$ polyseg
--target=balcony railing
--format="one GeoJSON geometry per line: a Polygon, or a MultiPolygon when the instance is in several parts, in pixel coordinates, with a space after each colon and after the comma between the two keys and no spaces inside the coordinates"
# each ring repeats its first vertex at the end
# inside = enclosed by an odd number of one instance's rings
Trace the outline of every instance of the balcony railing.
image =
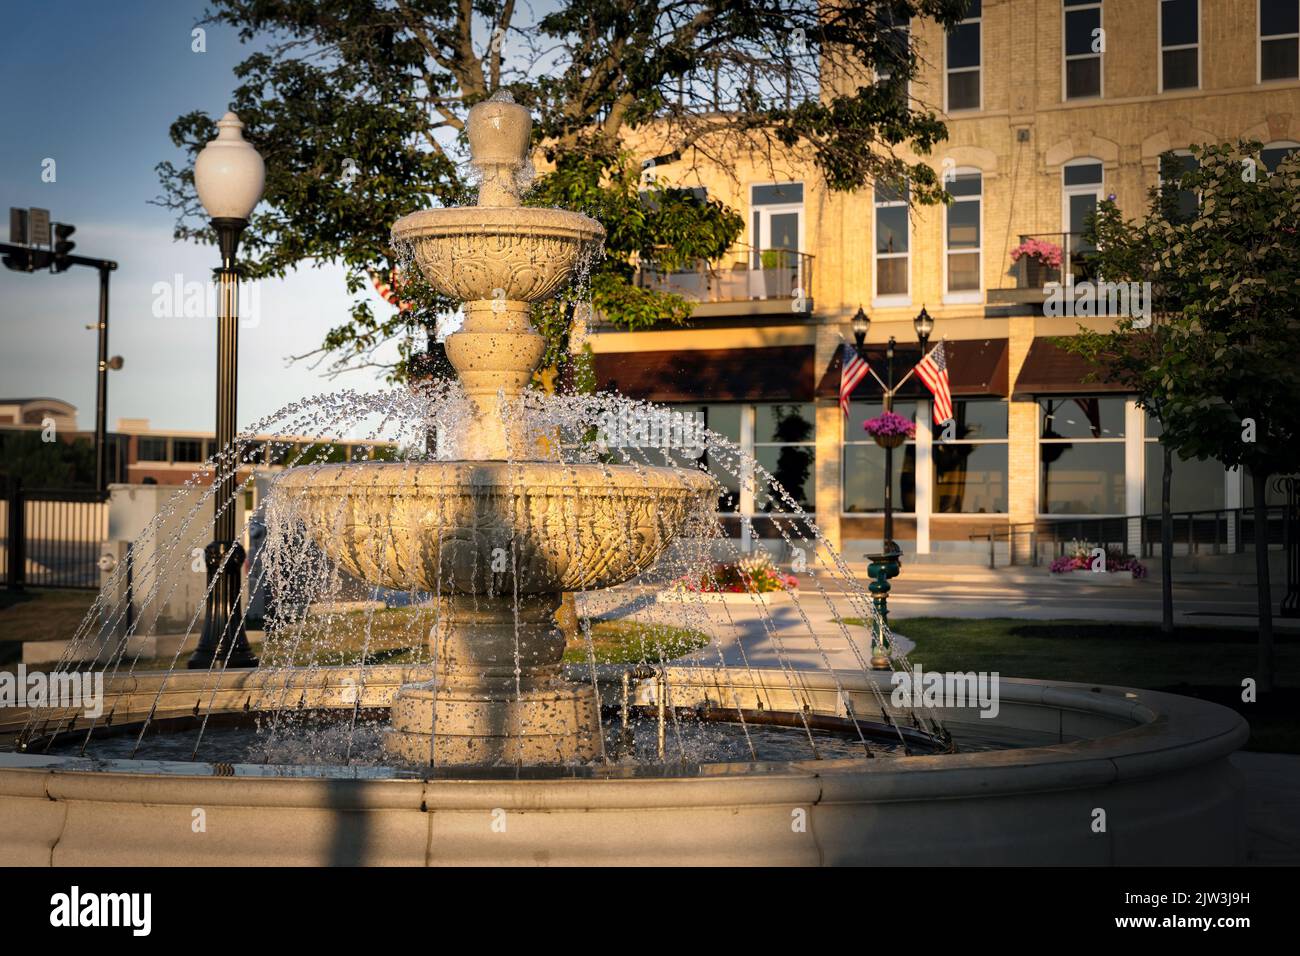
{"type": "Polygon", "coordinates": [[[717,261],[697,260],[672,271],[659,269],[653,261],[642,261],[637,270],[635,282],[639,287],[677,294],[693,302],[704,304],[802,300],[802,312],[811,310],[812,255],[785,249],[758,249],[739,245],[717,261]]]}
{"type": "Polygon", "coordinates": [[[1026,254],[1013,263],[1004,275],[1000,288],[989,290],[989,303],[1040,303],[1045,299],[1044,285],[1065,282],[1067,274],[1072,276],[1075,283],[1096,278],[1096,248],[1079,233],[1020,234],[1019,243],[1021,247],[1032,241],[1055,248],[1060,254],[1060,266],[1050,265],[1043,257],[1026,254]]]}

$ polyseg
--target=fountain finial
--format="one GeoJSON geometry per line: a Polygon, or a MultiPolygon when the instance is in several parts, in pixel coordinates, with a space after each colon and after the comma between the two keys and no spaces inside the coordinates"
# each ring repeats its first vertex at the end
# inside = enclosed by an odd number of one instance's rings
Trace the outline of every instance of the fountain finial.
{"type": "Polygon", "coordinates": [[[529,168],[529,149],[532,123],[529,110],[515,103],[508,91],[500,90],[490,98],[472,107],[467,118],[467,130],[471,157],[470,164],[480,177],[478,206],[515,207],[520,206],[521,172],[529,168]]]}

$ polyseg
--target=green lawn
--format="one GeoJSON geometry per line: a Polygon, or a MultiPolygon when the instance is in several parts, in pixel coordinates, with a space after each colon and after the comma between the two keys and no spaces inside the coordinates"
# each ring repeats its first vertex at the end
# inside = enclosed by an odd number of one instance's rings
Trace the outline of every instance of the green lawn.
{"type": "Polygon", "coordinates": [[[16,592],[0,587],[0,666],[21,659],[21,644],[26,641],[67,639],[73,635],[96,597],[96,593],[88,590],[32,589],[16,592]]]}
{"type": "MultiPolygon", "coordinates": [[[[272,634],[257,650],[263,662],[270,665],[318,663],[322,665],[359,663],[365,650],[366,663],[404,663],[421,658],[416,648],[424,647],[433,618],[432,607],[421,606],[370,611],[358,610],[332,615],[312,615],[299,634],[272,634]]],[[[30,589],[19,594],[0,588],[0,666],[20,660],[23,641],[70,638],[96,596],[90,591],[30,589]]],[[[637,621],[593,619],[590,633],[597,663],[655,662],[679,657],[708,644],[708,637],[703,632],[637,621]]],[[[585,664],[589,658],[585,639],[566,646],[564,662],[585,664]]],[[[172,659],[140,660],[136,667],[143,669],[171,667],[172,659]]]]}
{"type": "Polygon", "coordinates": [[[1170,638],[1161,634],[1157,625],[1063,620],[1033,621],[1018,619],[951,619],[924,617],[894,620],[893,629],[917,643],[910,662],[943,671],[996,671],[1005,676],[1119,685],[1173,692],[1215,701],[1238,711],[1251,723],[1252,736],[1247,749],[1300,754],[1300,639],[1289,633],[1276,634],[1277,688],[1268,698],[1252,703],[1241,702],[1241,680],[1255,674],[1257,649],[1255,631],[1204,627],[1182,627],[1170,638]]]}
{"type": "MultiPolygon", "coordinates": [[[[339,665],[360,663],[364,653],[365,663],[408,663],[427,659],[426,638],[433,621],[432,607],[416,606],[310,617],[300,631],[271,633],[257,652],[264,665],[339,665]]],[[[676,658],[708,644],[708,636],[698,631],[636,621],[595,619],[591,623],[592,646],[598,663],[619,663],[654,662],[676,658]]],[[[569,642],[563,658],[566,663],[586,664],[589,658],[585,639],[569,642]]]]}
{"type": "MultiPolygon", "coordinates": [[[[366,663],[406,663],[422,659],[426,653],[415,649],[424,647],[433,618],[433,607],[417,606],[368,611],[356,611],[309,620],[308,629],[316,632],[293,647],[288,645],[289,637],[269,636],[261,653],[264,662],[273,665],[280,663],[358,663],[364,647],[366,663]],[[364,638],[369,629],[369,641],[364,638]]],[[[679,657],[708,644],[706,633],[630,620],[595,620],[591,624],[591,642],[597,663],[634,663],[644,660],[651,663],[679,657]]],[[[564,663],[585,663],[589,660],[586,639],[570,641],[564,652],[564,663]]]]}

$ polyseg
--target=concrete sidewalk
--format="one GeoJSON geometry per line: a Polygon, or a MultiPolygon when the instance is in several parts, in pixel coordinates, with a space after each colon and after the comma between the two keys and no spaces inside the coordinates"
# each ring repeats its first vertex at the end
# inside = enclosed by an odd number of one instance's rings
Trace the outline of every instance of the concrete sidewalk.
{"type": "MultiPolygon", "coordinates": [[[[892,618],[923,616],[980,618],[1003,617],[1158,622],[1161,617],[1161,592],[1159,578],[1136,580],[1076,571],[1066,575],[1053,575],[1046,567],[979,568],[975,566],[904,562],[900,575],[892,580],[889,601],[892,618]]],[[[1258,626],[1255,588],[1204,574],[1185,574],[1174,577],[1174,615],[1177,624],[1250,628],[1258,626]]],[[[1300,630],[1300,618],[1281,618],[1275,612],[1273,620],[1276,630],[1300,630]]],[[[850,571],[866,586],[866,563],[849,563],[850,571]]],[[[1285,589],[1272,589],[1275,611],[1285,589]]],[[[824,586],[840,589],[842,583],[828,580],[824,586]]]]}

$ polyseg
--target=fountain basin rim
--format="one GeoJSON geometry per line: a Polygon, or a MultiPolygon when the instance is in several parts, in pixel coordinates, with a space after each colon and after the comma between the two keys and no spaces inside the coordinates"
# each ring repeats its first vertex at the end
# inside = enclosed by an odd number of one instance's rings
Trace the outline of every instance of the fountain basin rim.
{"type": "MultiPolygon", "coordinates": [[[[0,863],[12,865],[187,865],[474,864],[731,865],[926,864],[1238,864],[1244,861],[1244,790],[1241,774],[1227,759],[1250,733],[1240,715],[1217,705],[1167,694],[1003,678],[1001,718],[1113,722],[1127,712],[1128,729],[1073,743],[1030,749],[867,761],[863,759],[763,765],[717,765],[715,774],[547,779],[353,779],[244,775],[252,766],[207,766],[208,775],[85,769],[83,760],[0,753],[0,863]],[[1108,806],[1123,824],[1100,836],[1087,827],[1087,807],[1108,806]],[[207,807],[210,834],[198,850],[189,825],[194,807],[207,807]],[[488,814],[509,813],[511,838],[489,833],[488,814]],[[790,815],[800,808],[808,815],[806,832],[794,834],[790,815]]],[[[724,678],[749,687],[746,672],[673,667],[669,678],[713,689],[724,678]]],[[[836,694],[831,674],[797,674],[800,690],[827,700],[836,694]]],[[[185,685],[169,703],[176,713],[192,710],[196,685],[185,685]]],[[[408,674],[392,665],[367,673],[396,687],[408,674]]],[[[779,691],[786,675],[755,668],[752,677],[779,691]]],[[[851,693],[866,687],[862,672],[838,674],[851,693]]],[[[299,678],[338,683],[357,668],[299,678]]],[[[157,685],[159,676],[136,675],[133,683],[157,685]]],[[[226,678],[244,684],[255,672],[226,678]]]]}
{"type": "MultiPolygon", "coordinates": [[[[1001,703],[1129,725],[1095,738],[1021,748],[870,760],[853,758],[780,762],[700,764],[689,774],[646,775],[645,768],[598,768],[610,772],[507,781],[525,787],[644,786],[656,782],[673,785],[692,780],[733,781],[740,779],[821,779],[825,799],[834,793],[869,792],[872,799],[903,800],[943,796],[972,774],[995,769],[999,781],[980,783],[979,792],[989,794],[1058,788],[1064,772],[1068,781],[1105,783],[1163,773],[1228,755],[1246,743],[1250,729],[1238,714],[1217,704],[1171,694],[1116,687],[1002,678],[1001,703]],[[901,776],[886,785],[881,778],[901,776]]],[[[295,777],[292,767],[240,764],[231,771],[203,761],[178,765],[195,769],[185,774],[174,762],[167,773],[149,773],[148,766],[159,761],[106,761],[101,764],[139,764],[139,769],[88,769],[93,759],[36,753],[0,753],[0,795],[17,795],[32,785],[7,776],[19,772],[23,778],[49,773],[95,778],[245,781],[311,784],[315,779],[364,788],[441,786],[494,788],[504,782],[498,778],[439,776],[428,778],[295,777]]],[[[214,711],[233,713],[261,689],[283,700],[286,670],[299,679],[312,706],[353,707],[341,696],[344,690],[355,692],[361,668],[348,666],[226,672],[214,711]]],[[[211,677],[202,672],[173,673],[167,681],[162,671],[104,682],[107,699],[139,694],[142,700],[117,721],[141,720],[158,693],[158,684],[169,684],[158,703],[157,716],[188,715],[200,688],[211,694],[211,677]]],[[[768,669],[670,667],[667,674],[676,694],[717,692],[724,688],[765,693],[774,705],[787,692],[782,675],[768,669]]],[[[374,664],[366,668],[362,707],[389,700],[399,687],[428,677],[427,668],[374,664]]],[[[831,675],[799,674],[800,695],[823,699],[837,695],[836,680],[850,693],[869,690],[861,671],[838,671],[831,675]]],[[[0,723],[0,732],[18,730],[26,712],[18,709],[0,723]]],[[[621,665],[599,665],[598,678],[613,681],[625,670],[621,665]]],[[[888,698],[889,677],[873,674],[871,678],[888,698]]],[[[590,673],[586,664],[567,668],[575,679],[590,673]]],[[[406,806],[400,790],[393,792],[394,806],[406,806]]],[[[574,807],[556,791],[557,806],[574,807]]],[[[983,727],[985,721],[972,717],[966,725],[983,727]]],[[[298,686],[288,697],[297,701],[298,686]]]]}

